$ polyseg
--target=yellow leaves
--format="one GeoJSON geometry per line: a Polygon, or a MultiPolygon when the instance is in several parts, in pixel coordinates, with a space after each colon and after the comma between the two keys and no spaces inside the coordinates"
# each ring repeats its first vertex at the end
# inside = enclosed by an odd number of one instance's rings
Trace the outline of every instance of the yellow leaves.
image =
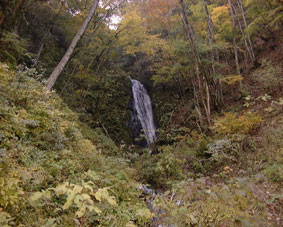
{"type": "Polygon", "coordinates": [[[229,15],[229,6],[227,5],[222,5],[224,6],[220,6],[213,8],[213,10],[211,14],[213,20],[215,20],[222,16],[223,14],[227,14],[228,13],[229,15]]]}
{"type": "Polygon", "coordinates": [[[225,40],[230,36],[232,35],[232,24],[229,12],[229,8],[228,5],[224,5],[222,6],[216,7],[212,9],[211,16],[212,20],[217,30],[216,37],[219,40],[225,40]]]}
{"type": "Polygon", "coordinates": [[[154,35],[150,34],[149,30],[147,29],[145,19],[141,16],[137,10],[133,9],[128,9],[121,23],[121,28],[126,28],[119,37],[119,41],[120,45],[125,47],[126,53],[134,55],[138,52],[142,52],[152,56],[156,51],[164,46],[166,42],[159,37],[159,35],[154,35]]]}
{"type": "Polygon", "coordinates": [[[99,201],[101,202],[102,200],[103,194],[104,196],[105,190],[103,189],[98,189],[98,190],[95,194],[95,198],[99,201]]]}
{"type": "Polygon", "coordinates": [[[80,218],[85,214],[86,210],[86,206],[82,206],[76,213],[76,215],[79,219],[80,218]]]}
{"type": "Polygon", "coordinates": [[[128,222],[125,227],[138,227],[132,222],[128,222]]]}
{"type": "Polygon", "coordinates": [[[13,74],[10,70],[9,72],[9,66],[7,64],[1,63],[0,64],[0,82],[1,80],[0,88],[2,87],[9,88],[9,86],[11,82],[14,78],[14,72],[13,74]]]}
{"type": "Polygon", "coordinates": [[[33,193],[31,197],[28,199],[32,202],[35,202],[36,201],[42,197],[42,193],[40,192],[37,192],[33,193]]]}
{"type": "Polygon", "coordinates": [[[224,134],[222,135],[231,134],[247,134],[252,132],[255,128],[259,126],[262,120],[262,118],[258,115],[254,113],[249,112],[242,115],[238,117],[236,113],[227,112],[229,113],[225,113],[224,117],[218,118],[212,128],[215,131],[219,134],[224,134]]]}
{"type": "Polygon", "coordinates": [[[72,191],[74,192],[72,192],[69,194],[68,194],[66,203],[63,205],[63,209],[65,210],[69,208],[73,203],[73,201],[76,195],[76,192],[72,191]]]}
{"type": "Polygon", "coordinates": [[[238,82],[242,81],[244,79],[243,76],[239,75],[233,75],[229,76],[226,76],[220,79],[221,81],[229,85],[233,85],[237,83],[238,82]]]}
{"type": "Polygon", "coordinates": [[[23,189],[19,186],[20,181],[19,180],[19,179],[12,177],[0,177],[0,207],[6,208],[10,206],[15,207],[17,207],[20,202],[21,197],[24,193],[23,189]]]}
{"type": "Polygon", "coordinates": [[[95,171],[89,170],[85,173],[86,176],[90,178],[90,179],[94,181],[98,181],[99,180],[99,176],[95,171]]]}
{"type": "Polygon", "coordinates": [[[152,27],[159,29],[161,28],[159,27],[166,28],[171,31],[175,23],[172,11],[175,9],[178,3],[177,0],[150,0],[152,1],[148,1],[148,3],[143,6],[143,12],[148,24],[152,27]]]}
{"type": "Polygon", "coordinates": [[[82,152],[87,152],[94,151],[95,149],[95,147],[90,140],[86,139],[80,139],[79,141],[78,139],[77,146],[78,150],[82,152]]]}
{"type": "Polygon", "coordinates": [[[64,195],[62,194],[66,194],[71,191],[70,190],[69,188],[68,190],[69,182],[64,182],[66,183],[57,186],[54,190],[57,196],[64,195]]]}
{"type": "Polygon", "coordinates": [[[153,217],[153,215],[149,209],[147,208],[142,208],[138,210],[137,211],[137,215],[142,217],[146,219],[149,219],[153,217]]]}
{"type": "Polygon", "coordinates": [[[82,218],[80,217],[84,216],[85,213],[88,208],[89,212],[94,212],[98,214],[99,216],[102,212],[98,207],[94,206],[88,206],[84,205],[82,206],[81,206],[79,210],[76,212],[76,216],[79,218],[82,218]]]}
{"type": "Polygon", "coordinates": [[[32,204],[41,199],[45,199],[50,200],[52,196],[51,197],[51,193],[50,190],[46,190],[45,192],[44,190],[40,192],[36,192],[32,194],[29,198],[29,200],[32,204]]]}
{"type": "Polygon", "coordinates": [[[12,218],[10,214],[1,210],[1,207],[0,210],[0,226],[5,227],[13,226],[16,224],[11,221],[15,218],[12,218]],[[12,225],[9,225],[10,224],[12,225]]]}
{"type": "Polygon", "coordinates": [[[98,203],[95,204],[94,197],[100,204],[104,201],[113,206],[117,206],[117,203],[114,196],[110,196],[108,192],[109,188],[100,188],[94,193],[95,184],[90,181],[88,182],[82,182],[81,185],[73,184],[68,183],[70,182],[65,182],[59,185],[55,188],[51,188],[45,191],[33,193],[28,200],[32,203],[44,198],[47,199],[51,199],[51,191],[54,191],[55,195],[59,198],[62,194],[67,196],[65,203],[62,207],[63,210],[67,210],[73,206],[77,207],[76,216],[79,218],[85,215],[86,211],[93,212],[99,215],[103,212],[98,206],[98,203]]]}
{"type": "Polygon", "coordinates": [[[102,200],[106,200],[110,205],[116,206],[117,204],[115,198],[115,197],[109,195],[108,190],[108,188],[104,188],[100,189],[97,189],[99,190],[95,193],[95,197],[100,203],[102,200]]]}
{"type": "Polygon", "coordinates": [[[95,206],[94,202],[91,198],[91,196],[85,193],[77,195],[74,198],[74,202],[79,209],[76,213],[76,216],[80,218],[81,217],[85,214],[87,208],[89,211],[90,212],[96,212],[99,216],[102,212],[99,208],[95,206]]]}

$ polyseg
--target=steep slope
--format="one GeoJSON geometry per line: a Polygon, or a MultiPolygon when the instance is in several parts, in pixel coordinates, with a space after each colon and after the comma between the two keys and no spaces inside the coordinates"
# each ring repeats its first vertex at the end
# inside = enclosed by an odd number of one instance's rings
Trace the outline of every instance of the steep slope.
{"type": "Polygon", "coordinates": [[[41,83],[32,78],[37,76],[33,70],[27,69],[16,72],[10,71],[7,65],[0,63],[0,202],[0,226],[94,226],[99,225],[108,226],[113,223],[117,226],[131,226],[135,223],[145,225],[151,216],[145,204],[139,197],[141,193],[136,180],[136,171],[129,167],[127,160],[106,157],[101,153],[113,153],[118,149],[111,140],[99,133],[91,130],[84,126],[84,132],[94,143],[84,137],[81,132],[82,128],[79,124],[76,114],[69,109],[55,93],[46,93],[41,83]]]}

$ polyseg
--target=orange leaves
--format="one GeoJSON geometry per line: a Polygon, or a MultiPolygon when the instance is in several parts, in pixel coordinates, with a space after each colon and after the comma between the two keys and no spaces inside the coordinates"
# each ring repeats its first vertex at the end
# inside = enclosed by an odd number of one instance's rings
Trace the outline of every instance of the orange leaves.
{"type": "Polygon", "coordinates": [[[158,26],[165,27],[172,26],[174,18],[171,17],[173,9],[176,8],[177,4],[177,0],[150,0],[143,8],[143,12],[148,23],[152,26],[158,26]]]}

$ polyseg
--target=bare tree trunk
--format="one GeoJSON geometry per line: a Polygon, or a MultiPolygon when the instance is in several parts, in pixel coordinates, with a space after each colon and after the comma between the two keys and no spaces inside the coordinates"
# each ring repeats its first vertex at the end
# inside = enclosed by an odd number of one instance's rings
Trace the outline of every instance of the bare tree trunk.
{"type": "Polygon", "coordinates": [[[238,51],[236,41],[236,31],[235,16],[232,3],[231,0],[228,0],[230,11],[232,21],[233,31],[233,43],[235,59],[236,69],[238,75],[240,75],[240,69],[238,55],[238,51]]]}
{"type": "Polygon", "coordinates": [[[197,77],[199,90],[201,102],[204,108],[208,124],[210,124],[210,103],[209,105],[210,99],[205,99],[206,94],[205,93],[205,89],[203,84],[204,80],[200,73],[200,67],[201,63],[198,55],[196,49],[193,29],[187,18],[187,15],[185,10],[185,6],[183,0],[179,0],[181,7],[181,13],[180,13],[184,27],[184,28],[192,50],[195,63],[195,69],[197,77]]]}
{"type": "MultiPolygon", "coordinates": [[[[203,0],[203,3],[206,14],[207,29],[208,37],[208,44],[209,46],[213,44],[214,42],[213,25],[208,9],[206,0],[203,0]]],[[[212,65],[212,70],[214,74],[215,72],[215,68],[213,62],[214,64],[215,58],[213,51],[210,53],[211,57],[212,65]]]]}
{"type": "MultiPolygon", "coordinates": [[[[206,15],[207,28],[208,36],[208,45],[212,45],[212,44],[216,43],[215,32],[215,30],[213,22],[207,6],[207,0],[202,0],[202,1],[206,15]]],[[[212,77],[212,80],[215,91],[215,103],[220,105],[223,104],[223,100],[221,98],[222,89],[221,82],[212,77]]],[[[215,66],[214,67],[214,62],[218,62],[219,64],[219,53],[217,49],[215,51],[211,51],[211,52],[212,70],[213,74],[217,74],[217,70],[215,66]]]]}
{"type": "MultiPolygon", "coordinates": [[[[237,18],[236,16],[240,30],[241,31],[245,46],[248,53],[250,59],[253,61],[254,58],[253,57],[252,53],[250,49],[250,47],[246,38],[245,35],[242,25],[241,21],[238,16],[237,18]]],[[[248,63],[247,55],[248,54],[244,53],[245,63],[247,69],[247,61],[248,63]]],[[[236,10],[232,4],[233,10],[236,14],[236,10]]]]}
{"type": "MultiPolygon", "coordinates": [[[[245,29],[249,28],[248,27],[247,21],[246,18],[245,13],[242,2],[241,0],[238,0],[238,5],[241,11],[242,16],[244,23],[245,29]]],[[[252,56],[252,60],[255,60],[255,56],[253,48],[253,46],[250,36],[249,32],[247,30],[247,37],[250,49],[251,54],[252,56]]]]}
{"type": "MultiPolygon", "coordinates": [[[[207,25],[208,33],[208,44],[210,45],[214,43],[216,43],[215,32],[216,34],[213,22],[207,6],[207,0],[203,0],[204,9],[205,9],[207,25]]],[[[219,54],[217,48],[213,54],[214,56],[213,55],[214,60],[216,57],[217,62],[219,62],[219,54]]]]}
{"type": "Polygon", "coordinates": [[[201,112],[200,109],[199,101],[197,97],[198,97],[197,94],[195,86],[191,75],[190,79],[191,77],[191,83],[193,88],[194,102],[195,109],[199,117],[200,125],[202,128],[203,126],[203,117],[201,112]]]}
{"type": "Polygon", "coordinates": [[[93,16],[98,5],[99,0],[94,0],[91,8],[86,18],[81,27],[74,38],[73,39],[71,44],[63,57],[60,62],[56,67],[50,76],[47,81],[47,90],[51,90],[60,74],[63,70],[65,66],[69,60],[77,44],[84,33],[92,17],[93,16]]]}

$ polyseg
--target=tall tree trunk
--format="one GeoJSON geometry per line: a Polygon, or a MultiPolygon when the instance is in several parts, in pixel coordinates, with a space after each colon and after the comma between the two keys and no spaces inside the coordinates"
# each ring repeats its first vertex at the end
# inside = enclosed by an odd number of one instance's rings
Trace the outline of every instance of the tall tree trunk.
{"type": "MultiPolygon", "coordinates": [[[[249,57],[253,62],[253,56],[251,51],[250,48],[249,44],[245,36],[244,30],[242,26],[242,23],[239,17],[238,16],[234,17],[236,18],[243,38],[246,49],[247,53],[248,52],[249,57]]],[[[247,66],[248,58],[246,53],[244,53],[244,58],[246,67],[247,69],[247,66]]],[[[238,15],[237,12],[237,11],[234,5],[232,5],[233,8],[233,12],[236,14],[234,15],[238,15]]]]}
{"type": "Polygon", "coordinates": [[[242,17],[244,22],[244,26],[247,31],[247,36],[248,41],[249,45],[252,58],[252,60],[255,60],[255,55],[254,53],[253,46],[250,36],[249,31],[247,30],[248,26],[245,14],[244,8],[242,2],[242,0],[238,0],[238,5],[241,11],[242,17]]]}
{"type": "MultiPolygon", "coordinates": [[[[208,33],[208,44],[210,45],[214,43],[216,43],[215,32],[216,34],[213,22],[207,6],[207,0],[203,0],[204,9],[206,14],[207,27],[208,33]]],[[[214,60],[216,58],[217,62],[219,62],[219,54],[217,48],[213,53],[212,51],[213,57],[214,60]]]]}
{"type": "Polygon", "coordinates": [[[81,38],[85,31],[92,17],[93,16],[98,5],[99,0],[94,0],[91,8],[86,18],[81,27],[72,41],[71,44],[63,57],[60,62],[53,71],[47,81],[47,90],[51,90],[60,74],[63,70],[65,66],[69,60],[77,44],[81,38]]]}
{"type": "MultiPolygon", "coordinates": [[[[213,22],[210,14],[208,8],[207,3],[208,5],[207,0],[202,0],[202,1],[206,15],[207,28],[208,36],[208,45],[211,45],[216,43],[216,41],[215,34],[216,34],[213,22]]],[[[212,83],[215,89],[215,104],[219,104],[222,105],[223,103],[223,101],[220,94],[222,93],[222,90],[221,81],[212,77],[212,83]]],[[[211,51],[211,52],[212,70],[213,74],[216,74],[217,72],[215,65],[214,67],[214,62],[220,63],[219,62],[219,53],[217,49],[215,51],[211,51]]]]}
{"type": "Polygon", "coordinates": [[[184,2],[183,0],[179,0],[180,5],[181,7],[181,11],[180,16],[181,16],[185,31],[187,37],[189,41],[190,47],[191,47],[195,63],[195,69],[198,82],[199,91],[201,102],[205,111],[206,119],[208,124],[210,124],[210,100],[208,97],[206,100],[206,95],[209,95],[209,93],[206,93],[206,90],[204,86],[204,80],[202,76],[201,77],[200,68],[201,62],[197,53],[196,47],[195,44],[194,34],[192,26],[188,21],[186,12],[184,2]]]}
{"type": "Polygon", "coordinates": [[[236,69],[237,74],[240,75],[240,69],[239,62],[238,51],[236,41],[236,29],[235,18],[235,14],[233,8],[233,6],[231,0],[228,0],[230,11],[232,21],[233,33],[233,43],[235,59],[236,69]]]}

